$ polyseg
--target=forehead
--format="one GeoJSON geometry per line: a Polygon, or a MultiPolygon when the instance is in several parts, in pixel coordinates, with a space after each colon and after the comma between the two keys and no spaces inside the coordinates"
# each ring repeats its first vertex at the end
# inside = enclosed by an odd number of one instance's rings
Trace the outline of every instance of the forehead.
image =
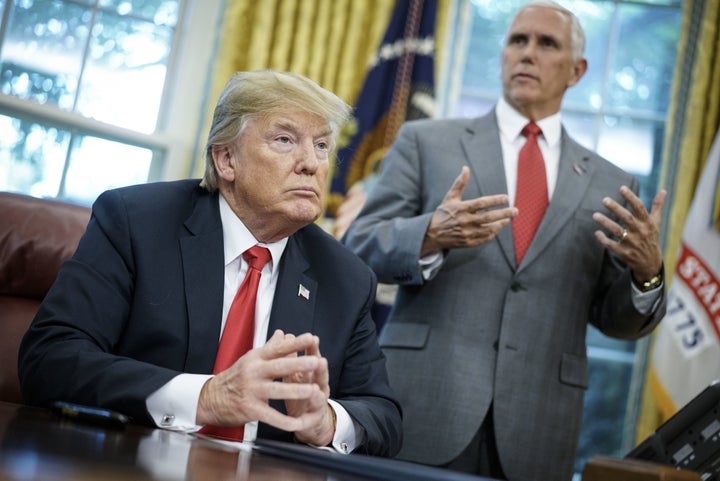
{"type": "Polygon", "coordinates": [[[314,113],[293,108],[275,112],[271,112],[257,117],[250,120],[259,130],[282,129],[290,129],[302,132],[316,134],[323,134],[330,131],[330,127],[328,121],[320,115],[314,113]]]}
{"type": "Polygon", "coordinates": [[[508,37],[515,35],[542,36],[548,36],[569,41],[571,36],[571,22],[569,17],[560,11],[552,8],[544,7],[526,7],[517,14],[509,28],[508,33],[508,37]]]}

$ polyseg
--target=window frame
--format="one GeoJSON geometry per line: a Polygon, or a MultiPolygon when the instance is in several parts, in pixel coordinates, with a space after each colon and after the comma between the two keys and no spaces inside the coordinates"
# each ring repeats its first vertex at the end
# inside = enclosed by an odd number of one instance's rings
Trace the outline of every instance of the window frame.
{"type": "MultiPolygon", "coordinates": [[[[48,127],[52,127],[70,132],[73,138],[86,135],[151,150],[152,158],[146,181],[151,182],[191,176],[192,158],[197,155],[199,141],[197,137],[205,120],[206,93],[210,84],[222,14],[225,4],[224,0],[179,0],[178,18],[173,37],[155,131],[151,133],[143,133],[90,118],[76,112],[67,111],[51,104],[40,104],[34,101],[0,93],[0,113],[36,123],[48,127]]],[[[3,42],[11,8],[5,8],[0,31],[0,48],[3,42]]],[[[65,163],[67,169],[73,142],[68,146],[65,163]]],[[[2,6],[6,7],[10,0],[6,0],[2,6]]],[[[60,188],[62,198],[62,184],[60,188]]]]}

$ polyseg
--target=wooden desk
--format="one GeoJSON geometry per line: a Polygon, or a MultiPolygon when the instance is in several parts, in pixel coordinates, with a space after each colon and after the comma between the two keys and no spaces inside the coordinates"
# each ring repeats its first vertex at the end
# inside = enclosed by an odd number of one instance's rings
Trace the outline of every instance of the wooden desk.
{"type": "Polygon", "coordinates": [[[327,481],[430,480],[467,481],[484,479],[476,477],[399,461],[354,454],[349,456],[298,445],[259,440],[254,446],[224,445],[190,435],[130,424],[119,430],[60,418],[48,410],[0,402],[0,480],[102,481],[171,480],[223,481],[236,480],[269,481],[283,480],[304,481],[327,481]]]}

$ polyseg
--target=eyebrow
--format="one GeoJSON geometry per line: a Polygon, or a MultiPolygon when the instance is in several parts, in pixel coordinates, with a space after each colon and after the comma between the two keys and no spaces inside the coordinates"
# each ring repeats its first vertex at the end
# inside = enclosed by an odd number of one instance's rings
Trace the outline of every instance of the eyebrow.
{"type": "MultiPolygon", "coordinates": [[[[527,33],[521,32],[517,32],[509,35],[508,39],[508,43],[519,40],[527,40],[531,35],[527,33]]],[[[541,42],[551,41],[557,45],[561,45],[561,43],[557,36],[550,34],[541,34],[537,36],[541,42]]]]}
{"type": "MultiPolygon", "coordinates": [[[[284,119],[279,119],[270,124],[270,129],[276,128],[289,130],[294,133],[298,133],[302,130],[300,126],[296,123],[290,120],[284,119]]],[[[313,136],[312,138],[327,137],[332,135],[332,130],[330,126],[326,126],[319,134],[313,136]]]]}

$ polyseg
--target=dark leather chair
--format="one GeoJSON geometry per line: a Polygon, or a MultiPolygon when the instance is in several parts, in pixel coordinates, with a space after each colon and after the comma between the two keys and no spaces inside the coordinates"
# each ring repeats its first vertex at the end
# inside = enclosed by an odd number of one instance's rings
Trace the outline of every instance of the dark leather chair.
{"type": "Polygon", "coordinates": [[[37,311],[42,300],[55,280],[61,263],[72,256],[90,218],[90,208],[53,200],[41,199],[19,194],[0,192],[0,401],[22,403],[17,371],[18,347],[21,339],[37,311]]]}

